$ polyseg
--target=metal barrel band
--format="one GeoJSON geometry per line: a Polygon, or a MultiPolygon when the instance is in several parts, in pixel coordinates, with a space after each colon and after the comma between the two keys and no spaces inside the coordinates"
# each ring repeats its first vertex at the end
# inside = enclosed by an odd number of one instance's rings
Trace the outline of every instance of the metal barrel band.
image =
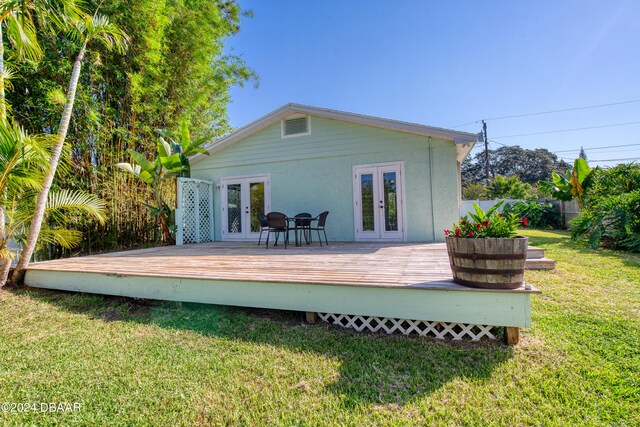
{"type": "Polygon", "coordinates": [[[458,278],[454,278],[454,282],[463,285],[470,287],[488,289],[486,288],[497,289],[503,288],[508,289],[514,289],[522,286],[524,282],[513,282],[493,283],[489,285],[482,285],[477,282],[458,278]]]}
{"type": "Polygon", "coordinates": [[[457,265],[451,265],[451,269],[456,272],[468,273],[473,274],[491,274],[514,275],[523,274],[525,269],[487,269],[467,267],[455,266],[457,265]]]}
{"type": "Polygon", "coordinates": [[[527,254],[495,254],[473,253],[456,253],[450,252],[449,255],[454,258],[468,259],[477,260],[522,260],[527,258],[527,254]]]}

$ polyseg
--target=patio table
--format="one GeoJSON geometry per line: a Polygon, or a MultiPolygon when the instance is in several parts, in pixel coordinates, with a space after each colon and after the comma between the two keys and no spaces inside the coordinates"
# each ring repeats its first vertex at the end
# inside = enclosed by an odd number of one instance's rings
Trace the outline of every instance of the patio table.
{"type": "MultiPolygon", "coordinates": [[[[302,225],[304,226],[296,226],[296,222],[308,221],[310,225],[311,217],[285,217],[289,224],[293,224],[294,227],[288,226],[288,230],[294,230],[295,240],[295,246],[300,248],[302,241],[298,237],[298,229],[301,229],[303,233],[305,232],[304,228],[309,226],[302,225]]],[[[288,231],[287,234],[288,236],[288,231]]]]}

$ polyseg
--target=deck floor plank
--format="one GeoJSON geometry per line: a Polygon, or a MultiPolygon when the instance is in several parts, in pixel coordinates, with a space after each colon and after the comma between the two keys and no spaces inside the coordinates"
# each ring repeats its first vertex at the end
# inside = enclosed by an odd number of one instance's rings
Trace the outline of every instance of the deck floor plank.
{"type": "MultiPolygon", "coordinates": [[[[453,290],[472,290],[453,283],[448,258],[444,244],[399,243],[335,243],[321,247],[317,244],[299,247],[290,246],[285,250],[283,246],[267,249],[254,243],[242,242],[213,242],[192,245],[159,247],[40,262],[29,265],[29,269],[36,270],[84,272],[105,274],[257,282],[302,283],[335,285],[434,288],[453,290]]],[[[509,292],[538,293],[537,289],[523,287],[509,292]]],[[[486,292],[491,290],[473,290],[486,292]]]]}

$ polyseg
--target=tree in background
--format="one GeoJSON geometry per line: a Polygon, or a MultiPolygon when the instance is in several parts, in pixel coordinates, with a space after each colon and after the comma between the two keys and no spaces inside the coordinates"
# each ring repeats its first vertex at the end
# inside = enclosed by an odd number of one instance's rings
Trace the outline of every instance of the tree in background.
{"type": "MultiPolygon", "coordinates": [[[[554,154],[545,149],[524,149],[518,146],[506,146],[493,150],[489,150],[490,169],[492,177],[499,175],[506,176],[516,176],[523,182],[533,185],[542,180],[549,180],[553,171],[562,173],[571,168],[569,164],[561,160],[554,154]]],[[[472,157],[468,157],[462,164],[461,169],[463,187],[472,183],[482,183],[485,178],[484,164],[485,154],[483,150],[472,157]]]]}
{"type": "Polygon", "coordinates": [[[487,194],[490,199],[501,199],[505,198],[518,199],[524,199],[535,198],[536,196],[535,192],[530,184],[524,183],[516,176],[504,177],[506,176],[497,175],[489,184],[487,187],[487,194]]]}
{"type": "Polygon", "coordinates": [[[462,198],[466,200],[475,200],[486,199],[488,195],[487,188],[483,184],[479,183],[472,183],[465,186],[462,190],[462,198]]]}
{"type": "MultiPolygon", "coordinates": [[[[223,53],[225,39],[238,31],[243,13],[235,1],[176,0],[171,2],[151,0],[115,0],[107,2],[90,0],[84,3],[90,11],[100,5],[100,12],[130,36],[130,50],[125,56],[97,45],[85,56],[77,90],[73,116],[69,124],[67,139],[70,146],[71,171],[58,171],[52,188],[63,186],[83,189],[99,195],[108,203],[108,217],[105,225],[90,223],[78,217],[66,217],[64,225],[84,230],[84,240],[78,250],[84,252],[102,251],[156,242],[162,239],[156,217],[151,216],[145,205],[154,202],[153,192],[147,185],[132,175],[118,173],[115,164],[130,161],[129,148],[151,157],[157,146],[156,129],[178,129],[182,119],[189,120],[195,141],[205,135],[217,137],[230,131],[226,110],[229,100],[229,88],[255,78],[254,73],[246,67],[241,58],[223,53]]],[[[77,45],[65,37],[45,32],[39,37],[44,57],[38,64],[24,62],[17,65],[17,69],[29,86],[16,84],[14,92],[8,94],[13,106],[13,114],[31,133],[57,132],[66,96],[64,92],[72,67],[77,45]]],[[[172,188],[162,196],[169,205],[174,203],[174,192],[172,188]]]]}
{"type": "Polygon", "coordinates": [[[588,159],[587,155],[583,147],[581,146],[579,154],[579,158],[583,158],[586,162],[588,159]]]}

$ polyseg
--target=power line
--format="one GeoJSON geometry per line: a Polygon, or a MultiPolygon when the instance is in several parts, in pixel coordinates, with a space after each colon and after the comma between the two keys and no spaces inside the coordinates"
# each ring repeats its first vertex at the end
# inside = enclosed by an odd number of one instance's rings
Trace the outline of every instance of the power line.
{"type": "Polygon", "coordinates": [[[636,100],[633,100],[604,104],[586,106],[562,109],[530,113],[520,114],[516,115],[502,116],[490,118],[481,119],[465,123],[455,126],[448,128],[455,129],[464,126],[472,124],[481,122],[483,120],[487,121],[490,120],[497,120],[515,118],[539,115],[549,114],[581,110],[604,107],[634,103],[640,102],[640,98],[636,100]]]}
{"type": "Polygon", "coordinates": [[[493,140],[495,139],[490,139],[489,141],[502,146],[506,147],[510,146],[509,145],[493,140]]]}
{"type": "MultiPolygon", "coordinates": [[[[613,148],[627,147],[634,146],[640,146],[640,143],[636,143],[632,144],[616,145],[610,146],[594,147],[588,148],[584,148],[585,152],[587,150],[597,150],[613,148]]],[[[578,149],[574,150],[565,150],[555,151],[552,153],[561,153],[572,152],[581,151],[578,149]]]]}
{"type": "Polygon", "coordinates": [[[640,120],[635,122],[631,122],[612,124],[603,125],[587,127],[567,129],[547,131],[530,133],[524,134],[520,134],[500,136],[494,138],[513,138],[518,137],[539,135],[557,133],[568,132],[585,130],[603,128],[631,125],[640,124],[640,120]]]}
{"type": "Polygon", "coordinates": [[[640,160],[640,157],[630,157],[632,158],[627,158],[609,159],[605,159],[593,160],[589,159],[588,162],[602,162],[619,161],[636,160],[640,160]]]}

